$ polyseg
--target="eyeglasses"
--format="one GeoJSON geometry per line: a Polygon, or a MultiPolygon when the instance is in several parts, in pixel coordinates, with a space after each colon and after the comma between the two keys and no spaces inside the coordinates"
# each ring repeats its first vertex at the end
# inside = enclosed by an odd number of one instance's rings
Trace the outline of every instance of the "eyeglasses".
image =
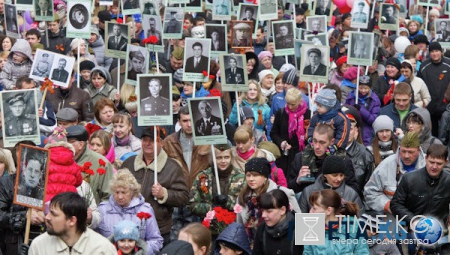
{"type": "Polygon", "coordinates": [[[422,123],[416,122],[411,122],[413,121],[405,123],[409,126],[411,125],[412,126],[424,125],[422,123]]]}

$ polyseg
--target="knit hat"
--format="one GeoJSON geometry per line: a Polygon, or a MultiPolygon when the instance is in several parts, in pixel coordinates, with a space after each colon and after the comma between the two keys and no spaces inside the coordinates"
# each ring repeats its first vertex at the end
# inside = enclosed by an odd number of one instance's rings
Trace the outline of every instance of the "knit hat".
{"type": "Polygon", "coordinates": [[[395,57],[391,57],[387,59],[385,67],[386,66],[391,65],[398,69],[400,72],[401,66],[401,64],[399,60],[397,60],[399,59],[395,57]]]}
{"type": "Polygon", "coordinates": [[[96,34],[98,38],[100,35],[99,30],[97,26],[98,25],[91,25],[91,34],[96,34]]]}
{"type": "Polygon", "coordinates": [[[187,255],[194,255],[194,253],[192,245],[188,242],[180,240],[176,240],[171,242],[163,248],[162,249],[157,255],[176,255],[180,254],[187,255]]]}
{"type": "Polygon", "coordinates": [[[258,75],[259,79],[259,81],[262,81],[263,78],[270,74],[273,75],[273,72],[271,70],[267,69],[260,71],[258,75]]]}
{"type": "Polygon", "coordinates": [[[299,80],[299,76],[297,75],[297,71],[294,69],[292,69],[284,73],[282,80],[283,82],[287,84],[291,84],[296,87],[298,86],[299,80]]]}
{"type": "Polygon", "coordinates": [[[114,241],[116,242],[120,240],[127,239],[136,240],[134,241],[139,241],[139,226],[135,223],[131,221],[127,220],[122,220],[114,226],[114,241]]]}
{"type": "Polygon", "coordinates": [[[407,34],[407,36],[409,36],[409,32],[407,28],[403,27],[400,27],[397,32],[397,33],[400,37],[400,33],[402,32],[406,32],[407,34]]]}
{"type": "Polygon", "coordinates": [[[98,16],[99,20],[99,21],[103,22],[107,21],[111,21],[111,16],[110,12],[106,10],[103,10],[99,12],[97,16],[98,16]]]}
{"type": "Polygon", "coordinates": [[[350,81],[357,79],[358,71],[358,67],[354,66],[346,70],[344,74],[344,78],[350,81]]]}
{"type": "Polygon", "coordinates": [[[59,121],[63,121],[74,122],[78,120],[78,112],[75,110],[71,108],[66,107],[59,110],[56,115],[56,119],[59,121]]]}
{"type": "Polygon", "coordinates": [[[421,26],[424,22],[423,23],[423,18],[419,15],[413,15],[409,17],[411,18],[409,19],[414,20],[420,23],[421,26]]]}
{"type": "Polygon", "coordinates": [[[256,172],[268,178],[271,172],[271,168],[270,164],[267,159],[263,158],[251,158],[245,165],[245,172],[256,172]]]}
{"type": "Polygon", "coordinates": [[[244,120],[251,118],[255,118],[253,111],[250,107],[246,106],[244,106],[240,108],[240,117],[242,121],[246,121],[244,120]]]}
{"type": "Polygon", "coordinates": [[[403,147],[408,148],[418,148],[420,147],[420,143],[418,135],[416,132],[409,132],[407,133],[406,133],[401,141],[400,145],[403,147]]]}
{"type": "Polygon", "coordinates": [[[265,150],[273,154],[276,159],[278,159],[280,156],[281,158],[281,153],[279,147],[275,144],[272,142],[267,141],[263,141],[258,144],[258,148],[262,150],[265,150]]]}
{"type": "Polygon", "coordinates": [[[435,50],[441,51],[442,53],[442,48],[439,42],[432,42],[431,44],[430,42],[429,48],[429,52],[431,52],[435,50]]]}
{"type": "Polygon", "coordinates": [[[183,60],[184,56],[184,48],[179,47],[177,48],[173,51],[172,50],[172,54],[171,54],[175,59],[179,60],[183,60]]]}
{"type": "Polygon", "coordinates": [[[429,45],[429,41],[427,37],[428,36],[426,36],[422,34],[415,36],[414,41],[413,39],[414,44],[425,43],[427,45],[429,45]]]}
{"type": "Polygon", "coordinates": [[[315,99],[316,103],[318,103],[324,106],[329,109],[330,109],[336,105],[337,98],[336,97],[335,93],[336,91],[332,89],[321,89],[317,94],[315,99]]]}
{"type": "Polygon", "coordinates": [[[346,104],[344,104],[341,108],[341,110],[347,117],[350,121],[354,121],[355,122],[357,127],[360,127],[362,123],[361,116],[358,110],[353,106],[346,104]]]}
{"type": "Polygon", "coordinates": [[[64,127],[57,126],[53,131],[53,133],[46,139],[46,143],[49,144],[60,142],[67,142],[67,132],[64,127]]]}
{"type": "Polygon", "coordinates": [[[258,58],[260,61],[264,58],[267,57],[273,58],[271,57],[273,57],[272,53],[269,51],[263,51],[259,53],[258,58]]]}
{"type": "Polygon", "coordinates": [[[393,131],[394,125],[393,120],[389,117],[386,115],[379,115],[375,120],[372,125],[375,135],[378,131],[385,130],[389,130],[393,131]]]}
{"type": "Polygon", "coordinates": [[[297,9],[296,7],[296,15],[304,15],[305,14],[305,10],[302,8],[298,7],[297,9]]]}
{"type": "Polygon", "coordinates": [[[365,85],[371,87],[371,80],[370,76],[366,75],[362,75],[361,77],[360,75],[359,81],[359,85],[365,85]]]}
{"type": "Polygon", "coordinates": [[[80,72],[84,70],[91,70],[95,67],[95,63],[89,60],[85,60],[80,63],[80,72]]]}
{"type": "Polygon", "coordinates": [[[336,64],[338,71],[345,62],[346,64],[348,59],[347,56],[343,56],[339,58],[335,61],[335,65],[336,64]]]}
{"type": "Polygon", "coordinates": [[[295,65],[294,67],[293,65],[289,63],[284,63],[286,64],[283,64],[279,70],[280,74],[281,72],[285,72],[284,73],[289,71],[290,70],[295,69],[295,65]]]}
{"type": "Polygon", "coordinates": [[[326,157],[325,158],[322,165],[322,172],[324,175],[327,174],[332,174],[341,173],[345,174],[345,167],[344,160],[339,156],[335,155],[331,155],[326,157]]]}

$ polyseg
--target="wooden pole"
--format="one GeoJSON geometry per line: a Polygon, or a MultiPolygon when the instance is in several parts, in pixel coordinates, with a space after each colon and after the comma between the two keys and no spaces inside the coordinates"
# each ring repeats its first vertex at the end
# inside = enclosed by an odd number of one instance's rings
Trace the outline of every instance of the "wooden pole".
{"type": "Polygon", "coordinates": [[[24,244],[28,245],[29,241],[30,228],[31,224],[31,220],[32,208],[28,208],[27,214],[26,216],[27,218],[25,231],[24,244]]]}
{"type": "Polygon", "coordinates": [[[214,145],[211,144],[211,149],[212,155],[214,166],[215,179],[217,186],[216,184],[217,188],[217,194],[220,195],[221,195],[220,186],[219,178],[218,173],[217,164],[215,154],[215,150],[214,145]]]}

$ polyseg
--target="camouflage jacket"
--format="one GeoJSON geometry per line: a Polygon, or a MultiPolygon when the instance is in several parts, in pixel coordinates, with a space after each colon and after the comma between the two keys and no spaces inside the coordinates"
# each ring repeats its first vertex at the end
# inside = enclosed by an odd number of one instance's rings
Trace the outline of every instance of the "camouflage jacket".
{"type": "MultiPolygon", "coordinates": [[[[190,194],[189,206],[193,214],[198,216],[203,219],[208,211],[212,210],[213,206],[213,198],[216,193],[217,187],[213,168],[208,168],[208,169],[201,171],[196,177],[193,182],[190,194]]],[[[245,180],[245,176],[242,170],[235,168],[234,167],[230,174],[228,181],[228,193],[226,194],[228,197],[227,203],[222,207],[224,207],[233,212],[233,208],[236,203],[237,197],[241,190],[246,184],[245,180]]],[[[222,190],[222,194],[224,194],[222,190]]]]}

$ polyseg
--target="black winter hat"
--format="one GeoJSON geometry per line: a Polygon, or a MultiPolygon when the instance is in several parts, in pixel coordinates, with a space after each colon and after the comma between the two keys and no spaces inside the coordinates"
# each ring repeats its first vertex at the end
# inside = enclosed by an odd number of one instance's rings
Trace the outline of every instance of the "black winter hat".
{"type": "Polygon", "coordinates": [[[176,255],[180,254],[187,255],[194,255],[194,252],[191,244],[188,242],[180,240],[175,240],[163,248],[158,254],[159,255],[176,255]]]}
{"type": "Polygon", "coordinates": [[[322,165],[322,172],[325,176],[325,174],[330,174],[341,173],[345,174],[346,171],[345,168],[344,160],[340,157],[336,155],[332,155],[325,157],[325,158],[322,165]]]}
{"type": "Polygon", "coordinates": [[[437,50],[442,52],[442,47],[440,43],[438,42],[432,42],[429,46],[429,52],[432,52],[433,50],[437,50]]]}
{"type": "Polygon", "coordinates": [[[386,62],[386,66],[391,65],[395,67],[400,71],[401,67],[401,64],[399,60],[397,59],[399,58],[393,57],[389,58],[388,58],[386,62]]]}
{"type": "Polygon", "coordinates": [[[95,63],[89,60],[85,60],[80,63],[80,71],[87,70],[91,70],[95,67],[95,63]]]}
{"type": "Polygon", "coordinates": [[[268,178],[271,172],[271,168],[270,164],[266,158],[251,158],[245,165],[245,172],[257,172],[264,176],[268,178]]]}
{"type": "Polygon", "coordinates": [[[426,43],[424,44],[429,45],[429,41],[427,37],[428,36],[426,36],[422,34],[423,35],[419,35],[415,36],[414,40],[413,40],[416,45],[419,43],[426,43]]]}

